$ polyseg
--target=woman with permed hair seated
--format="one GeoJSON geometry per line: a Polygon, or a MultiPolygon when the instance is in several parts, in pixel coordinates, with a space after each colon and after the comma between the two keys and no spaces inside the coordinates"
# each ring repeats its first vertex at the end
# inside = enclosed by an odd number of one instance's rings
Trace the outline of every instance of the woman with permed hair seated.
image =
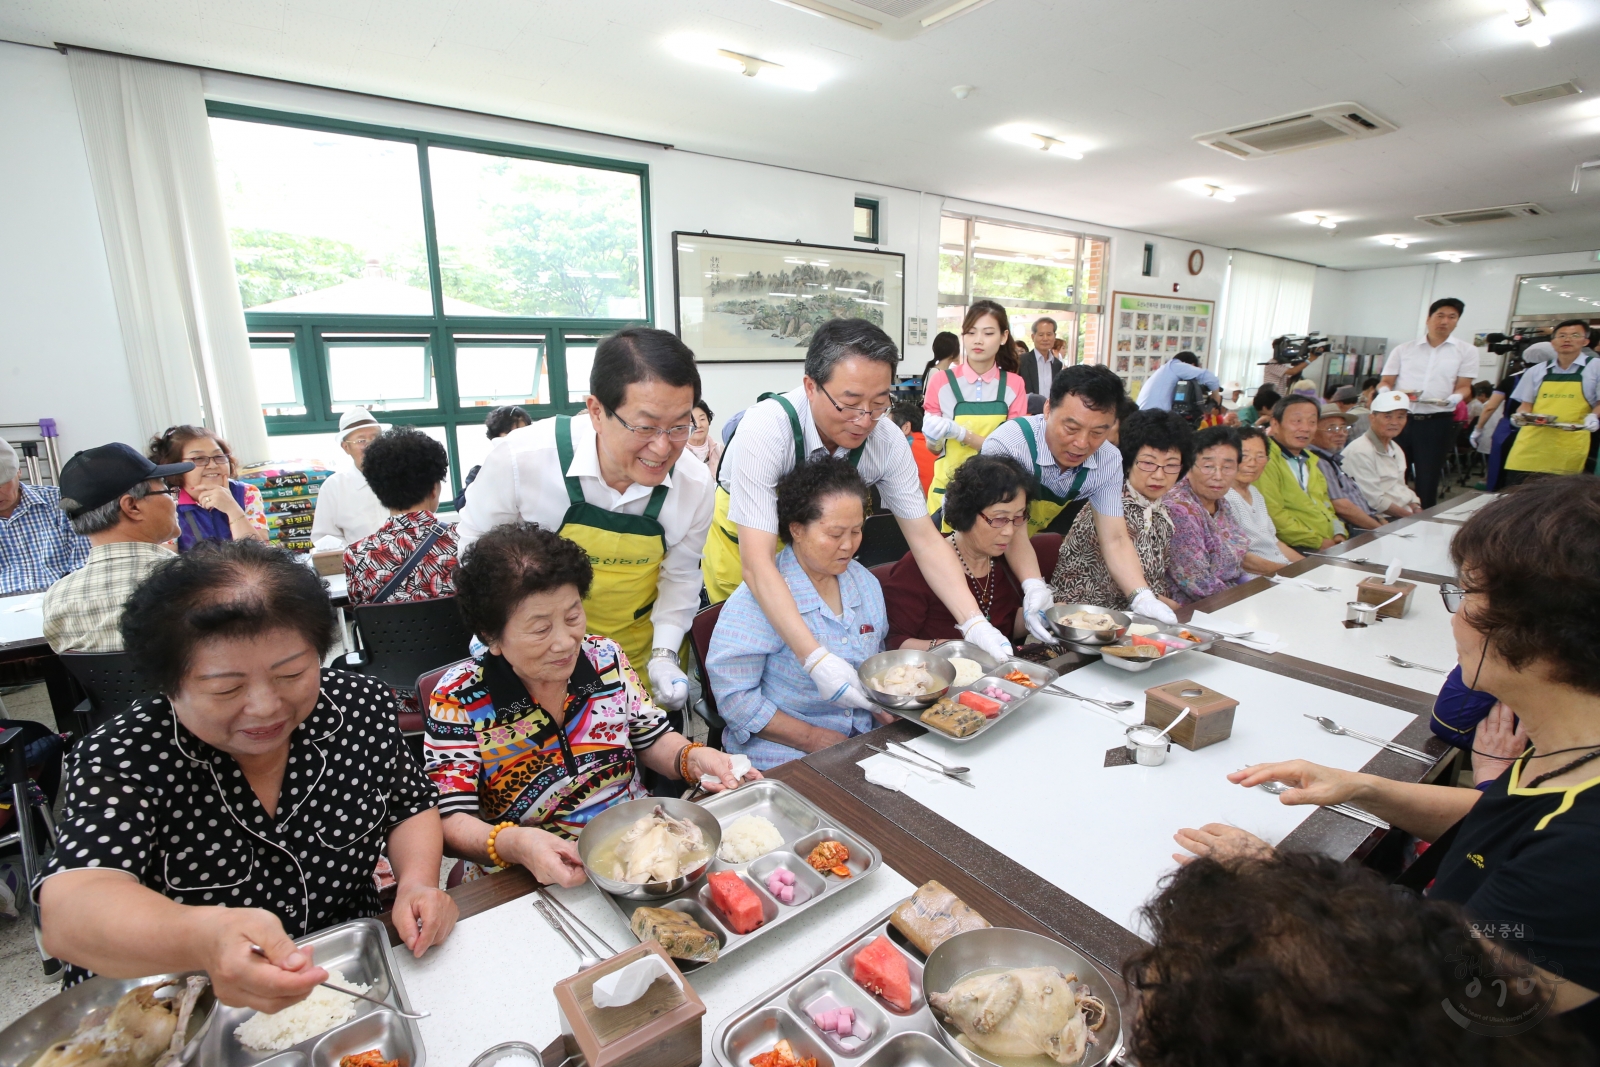
{"type": "Polygon", "coordinates": [[[494,527],[467,548],[456,569],[456,596],[464,619],[486,648],[483,654],[444,673],[428,701],[424,747],[426,773],[438,789],[447,852],[479,868],[523,865],[540,883],[576,887],[587,878],[574,841],[588,821],[613,804],[650,795],[638,771],[640,764],[666,777],[698,783],[713,792],[738,786],[729,757],[670,730],[665,714],[652,701],[620,646],[609,638],[588,633],[584,603],[594,577],[588,554],[579,544],[530,523],[516,522],[494,527]]]}
{"type": "Polygon", "coordinates": [[[320,579],[288,553],[251,539],[205,542],[153,571],[130,597],[120,623],[126,651],[161,696],[140,702],[80,740],[69,757],[59,842],[38,892],[44,948],[69,964],[68,985],[92,972],[119,978],[193,970],[206,971],[221,1002],[274,1013],[305,998],[328,974],[293,940],[381,911],[373,875],[381,852],[387,855],[398,883],[392,918],[399,937],[417,957],[450,934],[457,907],[437,886],[442,844],[436,793],[405,751],[390,690],[376,679],[320,666],[335,637],[335,613],[320,579]]]}
{"type": "Polygon", "coordinates": [[[889,626],[882,592],[876,579],[852,557],[860,544],[865,515],[866,487],[848,460],[828,456],[797,466],[777,482],[776,511],[780,536],[788,543],[775,560],[805,624],[820,646],[803,665],[765,615],[747,585],[741,584],[724,604],[707,652],[706,669],[725,726],[725,750],[747,755],[755,767],[768,769],[894,720],[886,713],[861,710],[836,702],[844,687],[829,700],[821,699],[810,671],[827,656],[837,656],[853,671],[869,657],[883,651],[889,626]]]}

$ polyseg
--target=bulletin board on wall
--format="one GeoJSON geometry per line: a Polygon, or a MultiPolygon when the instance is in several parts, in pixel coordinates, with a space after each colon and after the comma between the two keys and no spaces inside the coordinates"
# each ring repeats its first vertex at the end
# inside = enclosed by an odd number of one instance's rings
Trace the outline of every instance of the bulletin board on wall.
{"type": "Polygon", "coordinates": [[[1194,351],[1204,367],[1210,363],[1213,340],[1215,301],[1188,299],[1179,296],[1113,292],[1111,304],[1111,339],[1108,364],[1124,381],[1131,396],[1136,397],[1146,379],[1179,352],[1194,351]]]}

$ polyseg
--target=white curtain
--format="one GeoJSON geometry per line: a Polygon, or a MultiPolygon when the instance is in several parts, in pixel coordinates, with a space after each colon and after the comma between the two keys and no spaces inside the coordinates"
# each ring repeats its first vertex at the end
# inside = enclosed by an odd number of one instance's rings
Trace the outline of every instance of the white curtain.
{"type": "Polygon", "coordinates": [[[1262,381],[1262,365],[1271,358],[1271,341],[1280,335],[1305,333],[1308,327],[1316,269],[1311,265],[1243,251],[1233,251],[1221,309],[1221,325],[1216,374],[1222,382],[1236,381],[1244,385],[1248,397],[1262,381]]]}
{"type": "Polygon", "coordinates": [[[266,433],[253,373],[249,342],[217,186],[200,73],[190,68],[71,49],[69,67],[89,163],[139,421],[148,435],[183,422],[202,424],[226,437],[237,459],[247,464],[268,458],[266,433]]]}

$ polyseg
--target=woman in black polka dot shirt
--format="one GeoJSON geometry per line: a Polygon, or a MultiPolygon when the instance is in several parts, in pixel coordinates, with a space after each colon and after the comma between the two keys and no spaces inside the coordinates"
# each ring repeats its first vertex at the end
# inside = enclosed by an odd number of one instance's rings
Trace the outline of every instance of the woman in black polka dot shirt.
{"type": "Polygon", "coordinates": [[[65,812],[58,846],[39,893],[45,947],[72,966],[68,983],[91,971],[122,978],[193,969],[207,970],[222,1001],[275,1012],[303,998],[326,975],[292,939],[380,911],[372,874],[381,851],[390,858],[398,883],[393,920],[415,955],[444,939],[455,923],[456,906],[437,886],[443,840],[435,790],[413,764],[398,733],[396,708],[386,686],[359,675],[319,667],[334,638],[334,613],[318,578],[285,553],[254,540],[207,543],[155,570],[128,601],[121,624],[126,648],[162,697],[143,703],[82,739],[67,762],[65,812]]]}

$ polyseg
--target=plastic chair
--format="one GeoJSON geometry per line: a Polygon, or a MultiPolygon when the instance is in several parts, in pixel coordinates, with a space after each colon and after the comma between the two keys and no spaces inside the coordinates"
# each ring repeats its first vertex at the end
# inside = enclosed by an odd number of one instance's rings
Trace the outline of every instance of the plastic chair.
{"type": "Polygon", "coordinates": [[[73,709],[80,737],[131,707],[134,703],[157,695],[156,688],[144,679],[131,656],[125,652],[103,653],[69,653],[61,653],[58,658],[88,696],[73,709]]]}
{"type": "MultiPolygon", "coordinates": [[[[443,675],[457,667],[472,661],[472,657],[466,657],[441,667],[435,668],[424,673],[417,678],[415,690],[418,709],[424,708],[443,675]]],[[[424,711],[401,713],[400,725],[403,733],[421,732],[424,728],[424,711]],[[414,721],[408,725],[407,719],[415,715],[414,721]]]]}
{"type": "Polygon", "coordinates": [[[1048,583],[1056,568],[1061,546],[1064,539],[1061,534],[1045,531],[1033,536],[1030,540],[1038,560],[1041,576],[1048,583]]]}
{"type": "Polygon", "coordinates": [[[854,558],[869,569],[880,564],[898,562],[909,550],[909,546],[896,518],[890,514],[875,514],[867,517],[863,526],[862,539],[854,558]]]}
{"type": "MultiPolygon", "coordinates": [[[[12,826],[9,832],[0,833],[0,851],[20,853],[23,878],[16,901],[19,912],[27,912],[34,929],[36,943],[45,974],[51,977],[61,971],[61,964],[44,952],[38,910],[32,906],[31,890],[41,877],[46,857],[56,846],[56,833],[50,810],[54,799],[29,776],[25,753],[26,746],[52,738],[51,731],[38,722],[0,722],[0,793],[10,805],[0,831],[12,826]]],[[[59,761],[59,748],[56,744],[51,758],[59,761]]]]}
{"type": "MultiPolygon", "coordinates": [[[[392,604],[355,606],[353,613],[363,646],[359,661],[349,654],[335,664],[379,679],[403,697],[416,697],[418,677],[461,660],[468,651],[472,636],[458,610],[454,596],[392,604]]],[[[413,734],[422,731],[421,714],[406,712],[401,715],[401,732],[413,734]]]]}
{"type": "Polygon", "coordinates": [[[706,662],[710,641],[723,605],[719,603],[699,611],[692,621],[690,629],[690,644],[694,660],[702,682],[702,695],[708,730],[707,746],[721,750],[723,746],[722,734],[726,724],[717,711],[715,696],[709,680],[706,662]]]}

